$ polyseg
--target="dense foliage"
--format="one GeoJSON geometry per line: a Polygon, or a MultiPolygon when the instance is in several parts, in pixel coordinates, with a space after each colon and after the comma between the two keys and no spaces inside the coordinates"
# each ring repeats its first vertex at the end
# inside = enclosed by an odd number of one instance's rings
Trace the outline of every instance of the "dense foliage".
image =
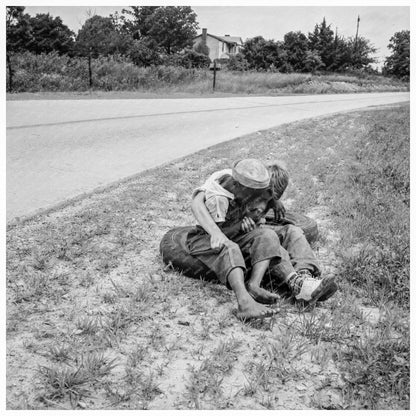
{"type": "Polygon", "coordinates": [[[91,53],[92,56],[97,57],[100,55],[125,54],[128,52],[132,45],[132,40],[122,32],[119,29],[112,18],[95,15],[87,20],[77,34],[76,43],[75,47],[79,55],[85,56],[91,53]]]}
{"type": "Polygon", "coordinates": [[[392,54],[388,57],[387,57],[384,69],[385,73],[389,75],[393,75],[397,77],[405,80],[409,80],[410,76],[410,30],[405,30],[400,32],[396,32],[390,40],[390,45],[389,43],[388,48],[392,50],[392,54]]]}
{"type": "Polygon", "coordinates": [[[6,16],[6,44],[8,53],[26,50],[37,54],[55,51],[61,54],[72,54],[74,46],[74,38],[75,34],[63,23],[60,17],[53,17],[48,14],[37,14],[34,18],[24,13],[24,7],[20,6],[8,6],[6,16]]]}
{"type": "Polygon", "coordinates": [[[334,32],[324,19],[320,25],[316,24],[313,31],[307,36],[299,31],[285,34],[283,41],[266,40],[260,36],[249,39],[245,42],[237,60],[231,63],[233,70],[245,67],[255,70],[261,70],[285,72],[312,72],[319,70],[338,72],[360,69],[370,69],[369,64],[376,62],[372,55],[377,51],[366,38],[360,37],[344,39],[334,32]]]}

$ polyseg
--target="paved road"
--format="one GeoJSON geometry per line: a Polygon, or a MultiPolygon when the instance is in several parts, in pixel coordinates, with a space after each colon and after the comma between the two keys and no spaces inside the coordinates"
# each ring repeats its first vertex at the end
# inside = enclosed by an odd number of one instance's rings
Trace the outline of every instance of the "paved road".
{"type": "Polygon", "coordinates": [[[249,133],[297,120],[370,106],[409,101],[409,93],[375,93],[371,94],[272,97],[249,97],[190,99],[80,100],[8,101],[6,105],[7,135],[7,214],[7,222],[17,216],[25,216],[53,206],[65,200],[209,146],[249,133]]]}

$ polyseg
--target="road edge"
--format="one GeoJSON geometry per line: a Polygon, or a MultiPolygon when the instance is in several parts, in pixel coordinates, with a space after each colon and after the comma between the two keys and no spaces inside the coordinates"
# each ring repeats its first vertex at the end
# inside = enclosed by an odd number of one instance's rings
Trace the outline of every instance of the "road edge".
{"type": "MultiPolygon", "coordinates": [[[[6,222],[6,230],[8,231],[16,226],[21,225],[40,216],[49,214],[65,208],[70,205],[74,204],[94,195],[103,193],[114,189],[123,184],[127,183],[136,179],[142,175],[152,170],[162,168],[168,165],[179,161],[183,158],[218,145],[222,143],[218,143],[216,144],[192,153],[177,158],[148,169],[141,171],[105,185],[102,185],[91,190],[82,193],[73,197],[68,198],[60,202],[49,207],[38,209],[26,215],[18,216],[6,222]]],[[[322,116],[306,118],[288,123],[279,124],[273,127],[256,131],[259,132],[267,131],[277,127],[286,126],[296,122],[300,122],[313,119],[320,120],[340,114],[368,111],[373,111],[390,107],[394,108],[409,102],[411,100],[394,103],[379,105],[374,105],[358,109],[338,111],[333,113],[326,114],[322,116]]],[[[242,136],[238,136],[222,142],[223,143],[243,138],[257,132],[252,132],[242,136]]]]}

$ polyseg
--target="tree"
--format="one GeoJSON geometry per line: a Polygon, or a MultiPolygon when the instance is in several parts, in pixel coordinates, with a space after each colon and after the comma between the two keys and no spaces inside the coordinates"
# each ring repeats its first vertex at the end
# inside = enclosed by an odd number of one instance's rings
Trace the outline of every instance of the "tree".
{"type": "Polygon", "coordinates": [[[305,67],[306,59],[308,55],[308,39],[303,33],[299,31],[295,32],[292,31],[285,34],[282,46],[286,53],[286,60],[287,62],[295,72],[302,72],[310,70],[305,67]]]}
{"type": "Polygon", "coordinates": [[[73,52],[74,40],[75,34],[65,25],[63,23],[60,17],[53,18],[49,13],[45,14],[38,14],[34,17],[30,17],[29,22],[31,33],[31,38],[26,45],[27,50],[36,54],[45,53],[56,51],[60,54],[70,54],[73,52]]]}
{"type": "Polygon", "coordinates": [[[25,7],[21,6],[7,6],[6,11],[6,49],[7,53],[19,52],[25,50],[27,44],[31,41],[32,37],[30,22],[30,17],[28,14],[24,14],[25,7]]]}
{"type": "Polygon", "coordinates": [[[375,59],[369,55],[374,54],[377,50],[370,42],[369,40],[363,37],[358,37],[356,38],[349,38],[347,41],[347,46],[350,51],[351,61],[351,68],[356,69],[361,69],[367,67],[370,63],[374,63],[375,59]]]}
{"type": "Polygon", "coordinates": [[[241,53],[246,61],[249,69],[260,70],[269,70],[272,68],[279,68],[285,61],[285,57],[286,55],[280,42],[275,42],[272,40],[266,40],[261,36],[257,36],[246,41],[243,46],[241,53]]]}
{"type": "Polygon", "coordinates": [[[172,54],[180,51],[186,48],[192,48],[193,43],[193,39],[196,35],[198,26],[195,13],[190,6],[132,6],[130,10],[122,10],[131,16],[133,20],[127,21],[126,19],[125,27],[133,38],[139,40],[147,40],[151,39],[155,41],[161,51],[167,54],[172,54]]]}
{"type": "Polygon", "coordinates": [[[151,16],[160,6],[130,6],[131,10],[127,9],[123,9],[122,11],[124,19],[123,27],[133,38],[135,40],[141,40],[148,37],[152,24],[151,16]],[[131,19],[126,19],[124,15],[125,14],[131,17],[131,19]]]}
{"type": "Polygon", "coordinates": [[[134,40],[129,50],[128,54],[134,64],[138,66],[143,66],[145,67],[153,65],[157,65],[162,62],[161,57],[158,51],[158,47],[155,41],[151,39],[145,39],[141,40],[134,40]]]}
{"type": "Polygon", "coordinates": [[[25,50],[27,44],[31,39],[32,34],[31,33],[29,19],[30,21],[30,16],[24,13],[25,8],[22,6],[7,6],[6,11],[6,59],[9,79],[8,90],[13,91],[13,78],[14,72],[12,64],[12,54],[25,50]]]}
{"type": "Polygon", "coordinates": [[[321,59],[319,55],[316,51],[309,51],[309,49],[306,53],[304,60],[304,71],[313,73],[323,67],[323,64],[321,59]]]}
{"type": "Polygon", "coordinates": [[[325,69],[330,70],[334,63],[334,33],[324,18],[320,25],[316,24],[313,32],[308,35],[309,46],[309,50],[313,50],[317,52],[321,59],[325,69]]]}
{"type": "Polygon", "coordinates": [[[388,48],[392,50],[392,54],[386,58],[385,62],[384,71],[387,75],[392,75],[396,77],[400,78],[404,80],[409,80],[410,76],[410,30],[403,30],[394,34],[389,43],[388,48]]]}
{"type": "Polygon", "coordinates": [[[116,26],[114,17],[103,17],[98,15],[94,15],[85,22],[77,34],[76,43],[76,49],[79,54],[83,56],[91,56],[96,57],[99,55],[107,55],[117,53],[126,55],[131,45],[132,45],[133,39],[121,30],[121,28],[116,26]]]}

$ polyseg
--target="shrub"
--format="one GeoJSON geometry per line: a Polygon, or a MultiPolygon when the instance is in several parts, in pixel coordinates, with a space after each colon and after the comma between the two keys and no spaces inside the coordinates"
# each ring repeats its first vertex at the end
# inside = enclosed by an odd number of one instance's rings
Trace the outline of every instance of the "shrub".
{"type": "Polygon", "coordinates": [[[201,42],[199,42],[196,46],[194,50],[198,53],[201,54],[206,55],[204,56],[209,56],[210,49],[209,48],[205,43],[201,42]]]}
{"type": "Polygon", "coordinates": [[[244,71],[248,70],[249,66],[248,61],[246,60],[242,54],[238,54],[234,55],[231,55],[227,63],[226,64],[226,68],[231,71],[244,71]]]}
{"type": "Polygon", "coordinates": [[[133,63],[139,66],[146,66],[157,65],[162,62],[160,55],[158,51],[157,45],[147,42],[139,41],[135,41],[130,49],[129,53],[129,57],[130,57],[133,63]]]}
{"type": "Polygon", "coordinates": [[[189,68],[208,68],[211,61],[209,57],[206,55],[190,49],[186,49],[182,55],[181,56],[180,62],[181,66],[189,68]]]}

